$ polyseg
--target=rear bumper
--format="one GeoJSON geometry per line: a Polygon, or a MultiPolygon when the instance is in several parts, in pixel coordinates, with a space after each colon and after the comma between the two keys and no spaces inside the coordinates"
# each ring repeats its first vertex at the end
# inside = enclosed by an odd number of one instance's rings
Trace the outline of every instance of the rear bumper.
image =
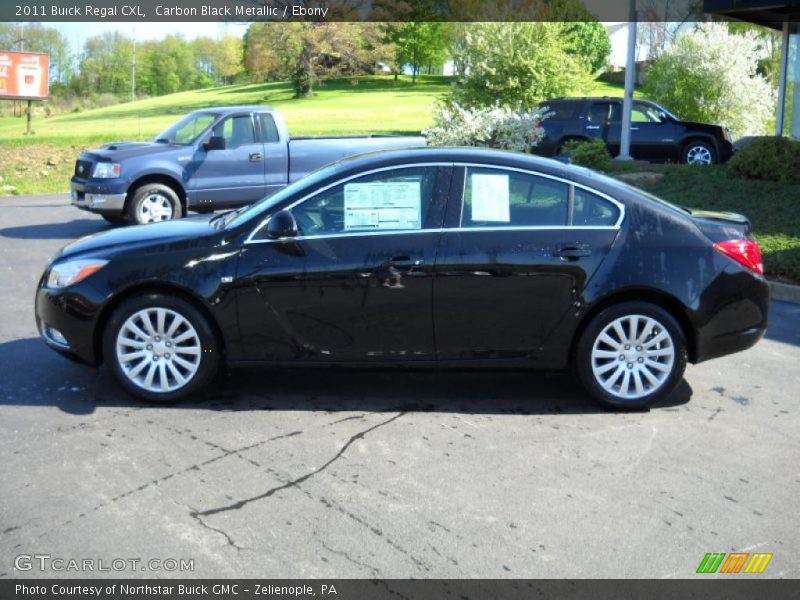
{"type": "Polygon", "coordinates": [[[717,283],[715,292],[721,299],[704,325],[696,329],[695,349],[693,362],[700,362],[745,350],[755,345],[764,335],[767,330],[770,294],[768,283],[763,277],[752,275],[743,271],[735,275],[725,274],[717,283]]]}
{"type": "Polygon", "coordinates": [[[73,177],[71,181],[71,204],[79,209],[101,214],[109,214],[118,215],[123,213],[127,192],[120,183],[95,183],[89,180],[81,180],[73,177]]]}

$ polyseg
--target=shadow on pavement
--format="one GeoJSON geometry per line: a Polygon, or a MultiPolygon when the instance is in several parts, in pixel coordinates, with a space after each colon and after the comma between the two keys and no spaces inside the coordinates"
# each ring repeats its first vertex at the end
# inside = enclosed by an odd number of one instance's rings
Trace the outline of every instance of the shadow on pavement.
{"type": "Polygon", "coordinates": [[[111,225],[100,219],[78,219],[69,222],[20,226],[0,229],[0,237],[23,239],[60,239],[69,240],[86,235],[111,229],[111,225]]]}
{"type": "Polygon", "coordinates": [[[771,303],[768,329],[765,335],[765,338],[792,345],[800,346],[800,304],[796,304],[774,300],[771,303]]]}
{"type": "MultiPolygon", "coordinates": [[[[291,410],[295,411],[446,412],[477,414],[576,414],[605,412],[590,400],[578,383],[567,373],[519,371],[402,369],[304,368],[248,368],[221,374],[202,399],[166,404],[142,402],[128,395],[116,384],[107,368],[92,369],[73,363],[49,349],[37,337],[0,344],[0,360],[9,374],[0,384],[0,405],[27,406],[53,406],[71,414],[92,414],[96,408],[119,407],[150,409],[202,409],[223,411],[291,410]]],[[[658,408],[677,406],[688,402],[692,395],[692,388],[684,381],[658,408]]]]}

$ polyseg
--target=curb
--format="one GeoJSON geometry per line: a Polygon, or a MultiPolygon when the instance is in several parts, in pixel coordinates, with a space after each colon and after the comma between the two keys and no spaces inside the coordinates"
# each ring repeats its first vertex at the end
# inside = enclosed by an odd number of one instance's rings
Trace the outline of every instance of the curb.
{"type": "Polygon", "coordinates": [[[798,304],[800,304],[800,286],[773,281],[768,281],[771,292],[771,299],[798,304]]]}

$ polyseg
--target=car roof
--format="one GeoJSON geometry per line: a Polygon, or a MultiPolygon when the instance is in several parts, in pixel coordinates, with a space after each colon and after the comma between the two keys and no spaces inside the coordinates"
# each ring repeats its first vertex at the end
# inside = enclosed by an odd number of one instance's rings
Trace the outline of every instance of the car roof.
{"type": "Polygon", "coordinates": [[[273,112],[276,110],[272,107],[263,105],[236,105],[234,106],[210,107],[195,110],[192,112],[199,113],[205,112],[225,115],[246,112],[251,112],[255,111],[262,112],[273,112]]]}
{"type": "Polygon", "coordinates": [[[607,193],[628,196],[632,188],[617,180],[587,168],[548,158],[515,152],[473,147],[456,147],[446,148],[423,147],[374,151],[345,158],[336,163],[339,177],[345,172],[385,168],[398,165],[433,163],[461,163],[513,168],[538,172],[543,174],[566,179],[607,193]]]}

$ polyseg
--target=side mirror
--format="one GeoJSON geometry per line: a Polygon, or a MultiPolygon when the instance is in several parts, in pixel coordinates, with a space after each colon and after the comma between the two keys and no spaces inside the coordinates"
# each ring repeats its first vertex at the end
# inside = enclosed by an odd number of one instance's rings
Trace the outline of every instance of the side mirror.
{"type": "Polygon", "coordinates": [[[220,136],[212,136],[204,143],[204,147],[206,151],[219,150],[224,150],[226,147],[226,142],[224,137],[220,136]]]}
{"type": "Polygon", "coordinates": [[[298,234],[297,224],[292,214],[287,210],[281,210],[270,217],[266,227],[266,235],[271,239],[275,239],[296,237],[298,234]]]}

